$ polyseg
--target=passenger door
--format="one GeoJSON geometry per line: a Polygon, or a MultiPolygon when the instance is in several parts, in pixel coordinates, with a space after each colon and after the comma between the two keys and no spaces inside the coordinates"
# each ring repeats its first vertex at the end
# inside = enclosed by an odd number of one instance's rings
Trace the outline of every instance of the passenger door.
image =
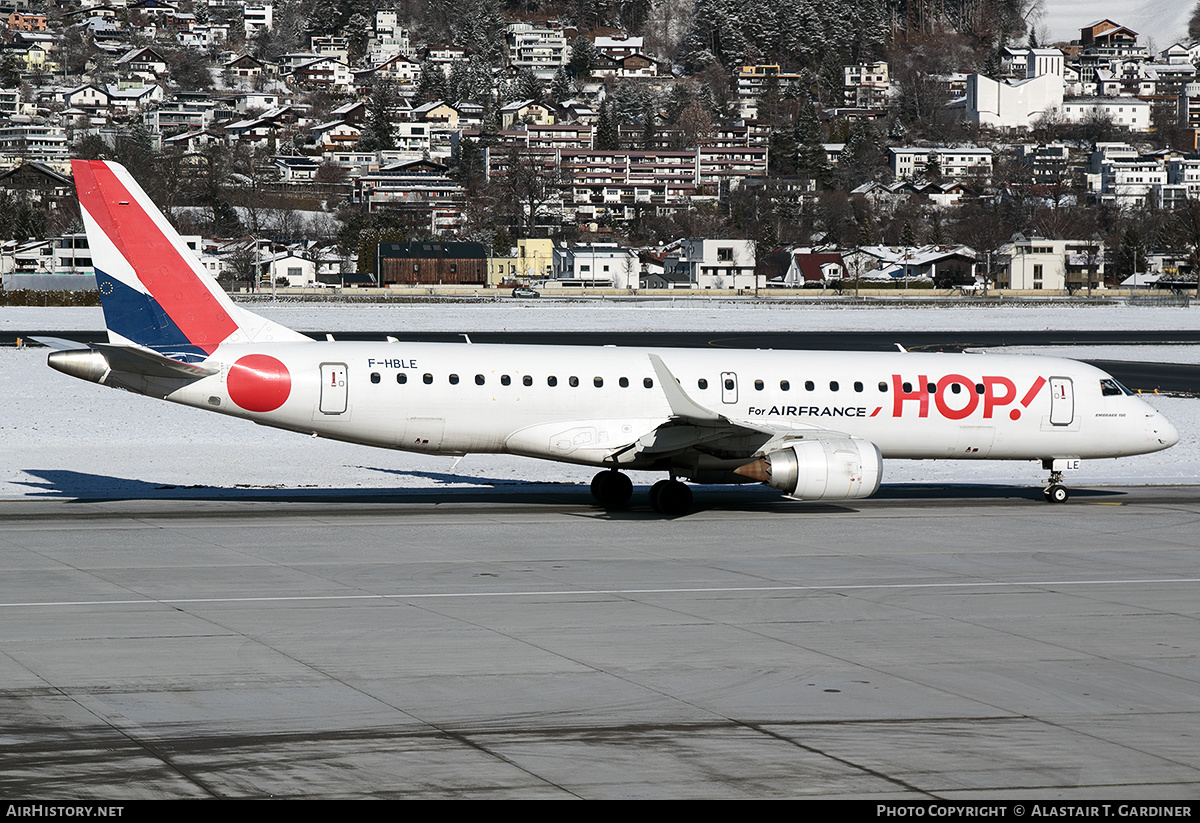
{"type": "Polygon", "coordinates": [[[348,388],[347,367],[345,363],[324,363],[320,365],[321,375],[321,391],[319,408],[322,413],[333,415],[344,413],[347,409],[348,388]]]}
{"type": "Polygon", "coordinates": [[[1051,402],[1050,423],[1055,426],[1068,426],[1073,422],[1074,412],[1073,381],[1069,378],[1063,377],[1052,377],[1050,381],[1051,389],[1051,402]]]}

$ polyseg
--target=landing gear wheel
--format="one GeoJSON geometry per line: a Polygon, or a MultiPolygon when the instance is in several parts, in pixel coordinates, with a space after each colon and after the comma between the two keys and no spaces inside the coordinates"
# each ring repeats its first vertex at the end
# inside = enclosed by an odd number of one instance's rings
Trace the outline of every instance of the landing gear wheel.
{"type": "Polygon", "coordinates": [[[1069,492],[1067,488],[1059,484],[1052,484],[1043,491],[1043,494],[1048,503],[1065,503],[1069,498],[1069,492]]]}
{"type": "Polygon", "coordinates": [[[597,502],[602,506],[609,509],[621,507],[628,502],[632,495],[632,482],[626,475],[614,470],[607,470],[599,473],[594,477],[591,483],[591,493],[597,502]]]}
{"type": "Polygon", "coordinates": [[[690,488],[685,484],[676,480],[666,480],[656,483],[651,490],[651,504],[657,512],[670,516],[679,516],[685,514],[691,509],[693,498],[690,488]]]}
{"type": "Polygon", "coordinates": [[[668,479],[664,479],[653,484],[649,492],[649,500],[652,508],[656,511],[660,511],[658,500],[663,489],[674,481],[668,479]]]}

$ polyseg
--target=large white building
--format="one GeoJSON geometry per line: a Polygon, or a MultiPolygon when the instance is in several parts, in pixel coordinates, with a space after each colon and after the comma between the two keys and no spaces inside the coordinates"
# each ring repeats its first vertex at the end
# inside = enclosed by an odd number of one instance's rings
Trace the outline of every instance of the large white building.
{"type": "Polygon", "coordinates": [[[1151,124],[1151,102],[1134,97],[1085,97],[1064,99],[1061,109],[1062,119],[1068,123],[1082,123],[1093,117],[1107,117],[1115,125],[1134,131],[1148,131],[1151,124]]]}
{"type": "Polygon", "coordinates": [[[538,27],[525,23],[513,23],[506,28],[506,36],[508,59],[510,65],[519,68],[529,68],[535,71],[552,73],[569,61],[569,50],[564,31],[538,27]]]}
{"type": "Polygon", "coordinates": [[[1017,81],[997,81],[978,74],[968,76],[964,113],[965,119],[969,122],[993,128],[1014,129],[1029,129],[1043,113],[1056,111],[1062,106],[1064,95],[1063,78],[1057,74],[1044,74],[1040,76],[1017,81]]]}
{"type": "Polygon", "coordinates": [[[1001,259],[1007,259],[1007,265],[1000,275],[1001,284],[1007,281],[1008,288],[1028,290],[1066,290],[1068,286],[1085,288],[1090,275],[1093,288],[1101,288],[1104,282],[1104,246],[1103,241],[1058,240],[1036,237],[1028,238],[1018,237],[999,249],[1001,259]]]}
{"type": "Polygon", "coordinates": [[[638,289],[640,278],[640,263],[636,252],[613,243],[593,243],[554,248],[553,277],[558,285],[569,287],[589,287],[627,289],[638,289]]]}
{"type": "Polygon", "coordinates": [[[1011,63],[1014,73],[1019,68],[1019,78],[999,81],[978,74],[968,75],[963,106],[964,117],[967,121],[994,128],[1017,129],[1028,129],[1043,113],[1056,111],[1062,104],[1065,92],[1063,53],[1057,49],[1028,49],[1011,63]]]}
{"type": "Polygon", "coordinates": [[[684,275],[694,287],[704,289],[752,289],[765,287],[765,276],[756,276],[756,253],[753,241],[720,239],[687,238],[680,241],[678,250],[667,256],[664,262],[664,270],[677,275],[684,275]]]}
{"type": "Polygon", "coordinates": [[[979,175],[990,176],[993,166],[993,153],[991,149],[972,147],[889,147],[889,162],[893,176],[898,179],[911,179],[924,175],[932,158],[944,177],[959,179],[979,175]]]}

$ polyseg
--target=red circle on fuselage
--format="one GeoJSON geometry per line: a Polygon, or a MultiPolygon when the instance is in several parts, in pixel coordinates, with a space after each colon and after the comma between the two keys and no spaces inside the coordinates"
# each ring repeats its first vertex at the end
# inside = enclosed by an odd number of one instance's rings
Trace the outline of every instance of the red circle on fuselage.
{"type": "Polygon", "coordinates": [[[240,407],[249,411],[266,412],[279,408],[289,397],[291,386],[290,375],[285,365],[276,358],[265,355],[256,354],[242,357],[233,364],[227,376],[227,386],[231,400],[240,407]]]}

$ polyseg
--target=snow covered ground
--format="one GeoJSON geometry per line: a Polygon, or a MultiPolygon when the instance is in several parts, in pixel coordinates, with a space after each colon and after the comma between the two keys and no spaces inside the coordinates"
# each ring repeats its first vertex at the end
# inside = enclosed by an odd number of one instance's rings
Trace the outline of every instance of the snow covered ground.
{"type": "MultiPolygon", "coordinates": [[[[387,451],[304,437],[79,381],[46,368],[44,348],[4,348],[0,350],[0,392],[7,408],[0,420],[0,498],[178,497],[245,494],[247,490],[280,489],[296,492],[375,492],[508,486],[524,484],[589,482],[592,469],[506,456],[470,455],[452,470],[452,459],[387,451]]],[[[515,301],[498,304],[427,304],[360,306],[295,304],[255,307],[274,319],[302,329],[541,330],[738,330],[762,323],[765,328],[800,330],[1123,329],[1196,329],[1200,323],[1200,309],[1047,306],[881,308],[775,305],[714,301],[664,303],[515,301]]],[[[1146,399],[1176,423],[1182,441],[1166,452],[1117,460],[1085,461],[1082,470],[1067,478],[1070,485],[1189,483],[1200,477],[1200,400],[1150,396],[1146,399]]],[[[1045,474],[1036,463],[886,460],[885,483],[956,482],[1041,485],[1045,474]]],[[[88,330],[104,328],[100,309],[6,308],[0,315],[0,328],[11,330],[88,330]]],[[[1162,362],[1200,362],[1196,346],[1070,347],[1054,354],[1162,362]]],[[[634,474],[635,484],[649,484],[659,476],[634,474]]]]}
{"type": "MultiPolygon", "coordinates": [[[[371,329],[426,331],[604,330],[625,331],[740,331],[751,328],[803,331],[941,330],[1090,329],[1200,329],[1200,308],[1132,307],[1125,304],[1092,305],[1026,301],[985,305],[950,303],[935,306],[857,305],[813,300],[804,303],[692,298],[666,299],[518,300],[507,298],[493,301],[393,304],[349,304],[286,302],[249,304],[250,309],[296,329],[340,331],[371,329]]],[[[94,330],[104,328],[101,308],[10,307],[0,310],[0,330],[94,330]]]]}

